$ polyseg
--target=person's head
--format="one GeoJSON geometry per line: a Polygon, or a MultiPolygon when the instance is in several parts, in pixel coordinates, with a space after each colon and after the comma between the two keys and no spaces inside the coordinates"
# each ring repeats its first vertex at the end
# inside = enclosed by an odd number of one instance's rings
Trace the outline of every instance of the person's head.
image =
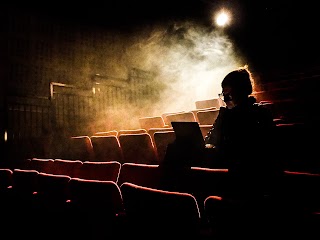
{"type": "Polygon", "coordinates": [[[247,66],[244,66],[232,71],[226,75],[221,84],[222,89],[223,99],[226,104],[228,108],[231,108],[246,101],[248,99],[249,95],[251,95],[253,90],[252,81],[252,76],[247,66]]]}

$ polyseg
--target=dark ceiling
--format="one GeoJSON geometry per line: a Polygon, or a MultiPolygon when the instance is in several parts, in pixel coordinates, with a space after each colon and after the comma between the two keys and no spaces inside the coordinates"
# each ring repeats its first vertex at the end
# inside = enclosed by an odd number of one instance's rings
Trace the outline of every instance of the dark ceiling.
{"type": "Polygon", "coordinates": [[[234,17],[232,25],[226,30],[229,35],[237,41],[238,46],[248,53],[253,61],[258,61],[262,65],[282,65],[307,64],[318,62],[319,46],[319,39],[317,31],[319,20],[315,1],[310,1],[268,0],[251,1],[247,0],[237,1],[233,0],[170,0],[133,1],[123,0],[108,0],[102,1],[92,0],[90,1],[79,1],[75,3],[56,1],[45,1],[41,3],[24,3],[14,2],[4,5],[13,7],[24,11],[28,11],[61,21],[66,21],[77,24],[85,24],[99,26],[106,28],[116,28],[126,31],[130,31],[137,26],[142,27],[147,24],[162,23],[179,20],[193,21],[208,27],[214,28],[211,24],[211,16],[214,11],[223,7],[231,10],[234,17]]]}

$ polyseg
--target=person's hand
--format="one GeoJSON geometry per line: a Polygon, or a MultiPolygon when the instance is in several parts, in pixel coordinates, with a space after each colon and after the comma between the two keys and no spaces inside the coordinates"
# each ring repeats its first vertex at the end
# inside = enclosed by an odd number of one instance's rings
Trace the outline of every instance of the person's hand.
{"type": "Polygon", "coordinates": [[[212,144],[205,144],[205,148],[214,148],[216,147],[212,144]]]}

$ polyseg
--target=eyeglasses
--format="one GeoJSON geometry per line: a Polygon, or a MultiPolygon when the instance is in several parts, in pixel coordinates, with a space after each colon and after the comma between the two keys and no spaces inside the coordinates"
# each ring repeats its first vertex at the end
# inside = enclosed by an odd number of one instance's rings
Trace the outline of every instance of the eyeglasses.
{"type": "Polygon", "coordinates": [[[232,97],[230,93],[224,94],[226,93],[219,93],[218,95],[220,99],[224,101],[225,102],[233,100],[232,99],[232,97]]]}

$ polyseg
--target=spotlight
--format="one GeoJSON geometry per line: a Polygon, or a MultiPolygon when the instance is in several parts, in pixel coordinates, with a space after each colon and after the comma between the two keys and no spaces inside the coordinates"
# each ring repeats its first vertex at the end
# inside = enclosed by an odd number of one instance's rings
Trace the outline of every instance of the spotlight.
{"type": "Polygon", "coordinates": [[[231,20],[231,16],[229,12],[224,9],[221,10],[215,14],[214,19],[215,24],[220,27],[224,27],[230,24],[231,20]]]}

